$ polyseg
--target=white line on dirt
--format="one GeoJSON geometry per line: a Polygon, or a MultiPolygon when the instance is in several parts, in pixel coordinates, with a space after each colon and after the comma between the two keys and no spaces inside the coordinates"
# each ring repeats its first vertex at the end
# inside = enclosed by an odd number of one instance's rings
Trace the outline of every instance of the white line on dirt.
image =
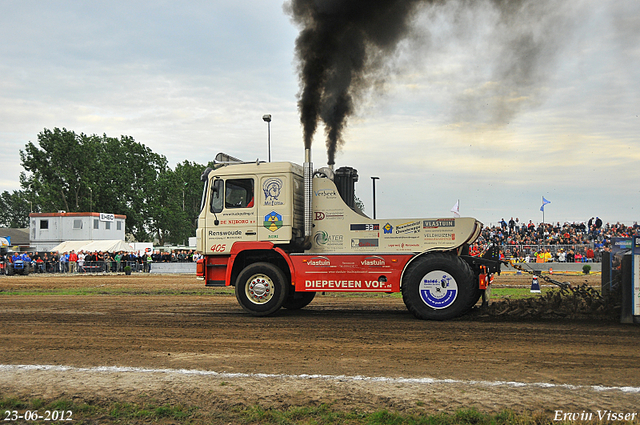
{"type": "Polygon", "coordinates": [[[158,373],[199,376],[213,376],[226,379],[237,378],[272,379],[293,379],[328,380],[344,382],[368,382],[422,384],[458,384],[494,387],[502,386],[517,387],[557,388],[562,389],[589,389],[595,391],[618,391],[626,393],[640,393],[640,387],[624,386],[579,385],[544,383],[529,383],[510,381],[486,381],[426,378],[399,378],[334,375],[308,374],[291,375],[287,374],[245,373],[234,373],[187,369],[155,369],[131,367],[104,366],[85,368],[69,366],[47,365],[0,365],[0,372],[37,371],[69,372],[104,373],[140,373],[145,374],[158,373]]]}

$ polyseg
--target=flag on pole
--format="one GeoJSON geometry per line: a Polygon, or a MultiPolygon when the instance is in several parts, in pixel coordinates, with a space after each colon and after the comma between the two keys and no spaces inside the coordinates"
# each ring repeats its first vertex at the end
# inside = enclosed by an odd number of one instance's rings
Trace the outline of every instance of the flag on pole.
{"type": "Polygon", "coordinates": [[[540,211],[544,212],[544,206],[547,204],[551,203],[551,202],[545,199],[543,195],[542,200],[542,206],[540,207],[540,211]]]}
{"type": "Polygon", "coordinates": [[[454,214],[456,217],[460,217],[459,210],[459,199],[452,208],[451,210],[454,214]]]}

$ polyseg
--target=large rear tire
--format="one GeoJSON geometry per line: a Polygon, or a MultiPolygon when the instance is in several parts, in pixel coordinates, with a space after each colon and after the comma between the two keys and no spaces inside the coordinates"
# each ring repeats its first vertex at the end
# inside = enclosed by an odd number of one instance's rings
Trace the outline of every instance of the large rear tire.
{"type": "Polygon", "coordinates": [[[472,268],[465,261],[454,255],[441,253],[433,253],[417,259],[410,265],[404,276],[402,288],[403,300],[408,309],[415,317],[425,320],[448,320],[462,315],[468,312],[477,300],[478,292],[472,268]]]}
{"type": "Polygon", "coordinates": [[[246,311],[255,316],[266,316],[274,313],[282,306],[288,295],[289,285],[283,272],[277,267],[269,263],[265,263],[261,262],[252,264],[244,268],[238,276],[235,286],[235,293],[238,302],[246,311]]]}
{"type": "Polygon", "coordinates": [[[283,304],[283,307],[289,310],[298,310],[303,308],[307,306],[314,298],[317,292],[292,292],[288,297],[283,304]]]}

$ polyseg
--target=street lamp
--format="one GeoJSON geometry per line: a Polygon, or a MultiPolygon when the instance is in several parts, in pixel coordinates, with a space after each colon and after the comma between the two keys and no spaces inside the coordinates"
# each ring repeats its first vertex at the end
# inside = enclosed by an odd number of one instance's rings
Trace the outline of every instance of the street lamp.
{"type": "Polygon", "coordinates": [[[270,163],[271,161],[270,142],[270,130],[271,114],[266,114],[262,117],[264,121],[268,123],[268,159],[270,163]]]}
{"type": "Polygon", "coordinates": [[[372,175],[371,180],[372,178],[373,190],[373,219],[376,219],[376,180],[380,179],[378,178],[380,177],[373,177],[372,175]]]}
{"type": "MultiPolygon", "coordinates": [[[[29,201],[30,205],[30,213],[33,213],[33,193],[32,194],[32,199],[29,201]]],[[[29,191],[32,192],[33,192],[33,184],[31,183],[29,186],[29,191]]]]}
{"type": "Polygon", "coordinates": [[[93,212],[92,209],[92,189],[93,188],[89,187],[88,188],[90,192],[90,210],[91,214],[93,212]]]}
{"type": "Polygon", "coordinates": [[[184,182],[183,180],[183,187],[182,192],[183,196],[182,209],[183,212],[185,209],[185,190],[188,185],[188,182],[184,182]]]}

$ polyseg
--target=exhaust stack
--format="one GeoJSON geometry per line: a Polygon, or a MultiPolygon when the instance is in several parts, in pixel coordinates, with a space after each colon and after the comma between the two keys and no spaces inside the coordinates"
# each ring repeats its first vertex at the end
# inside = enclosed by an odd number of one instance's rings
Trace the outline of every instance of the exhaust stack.
{"type": "Polygon", "coordinates": [[[310,245],[310,240],[312,233],[313,219],[312,212],[313,171],[313,165],[311,161],[311,153],[310,148],[305,148],[305,161],[303,165],[304,191],[304,227],[305,245],[310,245]]]}

